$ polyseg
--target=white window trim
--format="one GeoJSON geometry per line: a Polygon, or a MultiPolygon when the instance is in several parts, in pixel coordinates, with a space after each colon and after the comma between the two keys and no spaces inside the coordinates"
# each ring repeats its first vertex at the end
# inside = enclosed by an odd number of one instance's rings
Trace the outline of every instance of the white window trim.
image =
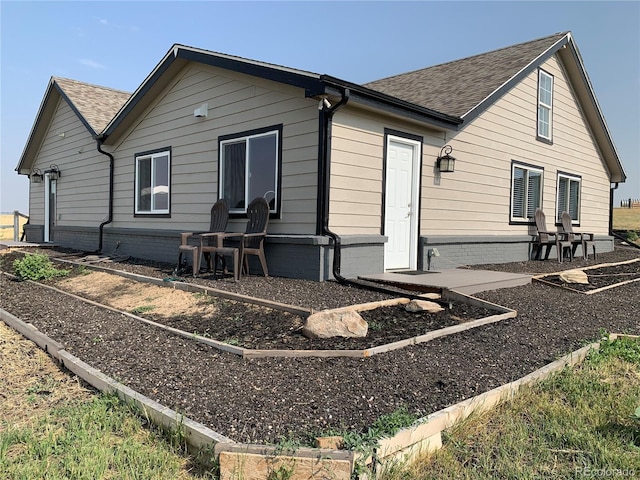
{"type": "Polygon", "coordinates": [[[553,108],[554,86],[554,77],[550,74],[539,68],[538,77],[538,109],[536,117],[536,129],[538,137],[552,142],[553,122],[553,108]],[[543,102],[540,94],[541,86],[541,77],[548,77],[551,83],[551,103],[548,104],[543,102]],[[540,107],[549,111],[549,131],[548,136],[541,133],[540,128],[540,117],[539,113],[540,107]]]}
{"type": "Polygon", "coordinates": [[[570,193],[571,189],[570,188],[571,182],[578,182],[577,218],[572,220],[572,224],[575,225],[580,224],[581,212],[581,195],[582,179],[578,176],[559,172],[557,176],[556,193],[556,221],[560,223],[560,216],[562,212],[559,211],[560,189],[560,182],[561,178],[567,179],[569,183],[568,184],[566,193],[567,197],[566,199],[567,211],[570,211],[570,204],[571,198],[570,193]]]}
{"type": "Polygon", "coordinates": [[[516,162],[512,162],[511,171],[510,200],[510,221],[516,223],[521,223],[525,222],[528,223],[532,220],[527,217],[514,217],[513,214],[514,188],[515,172],[515,168],[519,168],[526,171],[525,186],[524,191],[525,199],[524,197],[525,213],[528,208],[528,180],[529,172],[539,172],[541,176],[540,193],[541,204],[540,207],[542,206],[542,200],[544,188],[544,169],[516,162]]]}
{"type": "MultiPolygon", "coordinates": [[[[135,214],[143,215],[170,214],[171,202],[171,152],[170,148],[165,150],[155,151],[151,153],[147,153],[137,154],[135,157],[135,208],[134,210],[135,214]],[[167,167],[168,189],[168,201],[166,209],[155,209],[153,204],[154,202],[154,197],[152,193],[151,197],[151,206],[150,210],[140,210],[139,204],[140,192],[140,176],[139,161],[146,159],[151,159],[151,171],[153,174],[155,158],[166,156],[168,157],[167,167]]],[[[151,178],[152,183],[151,188],[155,188],[154,177],[152,173],[151,178]]]]}
{"type": "MultiPolygon", "coordinates": [[[[280,146],[281,138],[279,129],[275,128],[271,130],[254,134],[244,135],[225,139],[220,141],[219,154],[220,158],[219,193],[220,198],[224,198],[224,175],[225,175],[223,158],[225,145],[244,141],[246,145],[245,166],[245,172],[249,172],[250,146],[249,140],[251,139],[275,135],[275,157],[274,180],[274,190],[266,191],[265,198],[268,202],[272,199],[266,194],[274,194],[274,208],[269,210],[271,214],[277,213],[279,202],[279,189],[278,185],[281,150],[280,146]]],[[[230,208],[229,212],[235,214],[245,214],[249,204],[254,198],[247,198],[249,195],[249,175],[245,175],[245,208],[230,208]]]]}

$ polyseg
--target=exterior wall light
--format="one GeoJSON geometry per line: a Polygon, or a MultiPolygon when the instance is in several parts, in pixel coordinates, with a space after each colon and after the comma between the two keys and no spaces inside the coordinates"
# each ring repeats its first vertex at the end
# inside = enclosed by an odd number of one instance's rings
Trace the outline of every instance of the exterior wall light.
{"type": "Polygon", "coordinates": [[[441,172],[454,172],[455,157],[451,156],[452,148],[450,145],[443,146],[437,159],[437,169],[441,172]]]}
{"type": "Polygon", "coordinates": [[[40,169],[36,168],[33,168],[30,173],[29,177],[32,183],[42,183],[43,179],[43,175],[40,169]]]}
{"type": "Polygon", "coordinates": [[[52,180],[56,180],[61,177],[61,174],[58,166],[54,164],[52,164],[51,166],[50,164],[50,169],[45,172],[49,174],[49,178],[52,180]]]}

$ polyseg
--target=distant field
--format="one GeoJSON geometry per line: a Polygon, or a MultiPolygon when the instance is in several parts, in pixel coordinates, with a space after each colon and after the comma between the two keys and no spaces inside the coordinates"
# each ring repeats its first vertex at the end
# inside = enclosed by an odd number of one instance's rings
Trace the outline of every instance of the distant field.
{"type": "Polygon", "coordinates": [[[631,230],[640,231],[640,208],[613,208],[613,230],[631,230]]]}
{"type": "MultiPolygon", "coordinates": [[[[14,218],[14,214],[0,214],[0,226],[10,226],[10,228],[0,228],[0,240],[13,240],[14,236],[13,226],[14,218]]],[[[20,217],[20,236],[22,233],[22,229],[24,224],[26,223],[26,219],[20,217]]]]}

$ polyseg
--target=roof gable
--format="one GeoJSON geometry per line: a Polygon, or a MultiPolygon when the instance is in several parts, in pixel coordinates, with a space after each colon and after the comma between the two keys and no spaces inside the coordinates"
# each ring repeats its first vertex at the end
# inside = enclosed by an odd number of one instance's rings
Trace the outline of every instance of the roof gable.
{"type": "Polygon", "coordinates": [[[463,118],[484,101],[490,98],[506,84],[535,63],[541,62],[541,57],[562,41],[566,42],[567,33],[559,33],[554,35],[462,59],[367,83],[364,86],[424,107],[463,118]]]}
{"type": "Polygon", "coordinates": [[[88,84],[74,80],[61,78],[54,78],[54,81],[69,104],[83,122],[93,136],[102,131],[130,97],[131,93],[100,86],[88,84]]]}
{"type": "Polygon", "coordinates": [[[87,130],[90,136],[94,137],[102,131],[130,96],[130,93],[64,78],[52,77],[46,91],[37,114],[35,121],[16,169],[20,173],[28,173],[49,127],[54,117],[58,103],[62,99],[66,102],[87,130]]]}

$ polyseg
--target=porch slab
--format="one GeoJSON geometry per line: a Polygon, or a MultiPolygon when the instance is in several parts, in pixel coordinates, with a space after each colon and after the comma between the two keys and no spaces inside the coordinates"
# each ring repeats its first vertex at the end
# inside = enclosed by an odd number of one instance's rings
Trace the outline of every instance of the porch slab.
{"type": "Polygon", "coordinates": [[[476,293],[491,290],[526,285],[531,283],[532,279],[531,275],[493,271],[462,269],[448,269],[439,271],[423,271],[389,272],[359,276],[360,279],[390,285],[409,290],[415,290],[427,292],[445,289],[453,290],[470,295],[476,293]]]}

